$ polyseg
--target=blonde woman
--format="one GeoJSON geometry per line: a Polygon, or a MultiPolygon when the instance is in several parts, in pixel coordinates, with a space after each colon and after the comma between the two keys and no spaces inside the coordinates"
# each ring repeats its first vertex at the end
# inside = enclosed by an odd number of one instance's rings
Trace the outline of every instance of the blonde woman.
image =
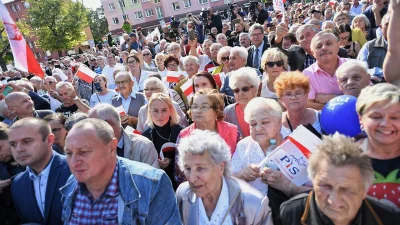
{"type": "Polygon", "coordinates": [[[146,137],[152,141],[159,155],[161,155],[161,151],[164,158],[159,160],[160,169],[164,169],[167,174],[171,180],[175,191],[177,186],[174,176],[175,154],[175,148],[166,148],[162,149],[162,146],[166,143],[171,143],[175,144],[177,140],[179,134],[183,127],[178,124],[179,117],[177,113],[173,103],[171,99],[168,94],[162,93],[155,93],[150,97],[147,109],[147,123],[149,127],[142,135],[146,137]]]}

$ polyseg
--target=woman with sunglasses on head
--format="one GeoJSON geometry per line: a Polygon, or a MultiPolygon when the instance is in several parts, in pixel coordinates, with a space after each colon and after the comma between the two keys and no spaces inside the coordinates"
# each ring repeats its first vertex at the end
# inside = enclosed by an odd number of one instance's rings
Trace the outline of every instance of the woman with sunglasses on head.
{"type": "Polygon", "coordinates": [[[111,103],[112,100],[114,96],[118,95],[118,94],[115,90],[107,88],[107,78],[103,75],[97,75],[94,79],[93,81],[96,92],[91,95],[90,100],[90,107],[94,107],[96,105],[100,103],[111,103]]]}
{"type": "Polygon", "coordinates": [[[235,104],[228,105],[224,110],[225,118],[224,120],[237,126],[240,133],[244,138],[250,135],[250,128],[248,123],[244,119],[244,110],[249,101],[256,97],[257,97],[258,88],[260,84],[260,80],[255,69],[248,67],[244,67],[232,72],[229,83],[230,87],[233,91],[236,102],[235,104]]]}
{"type": "Polygon", "coordinates": [[[282,72],[288,71],[288,57],[281,51],[277,48],[269,48],[262,56],[261,62],[261,66],[264,71],[262,85],[261,84],[260,97],[276,99],[278,98],[275,92],[274,85],[275,80],[280,76],[282,72]]]}
{"type": "Polygon", "coordinates": [[[144,81],[146,80],[150,72],[142,70],[140,63],[141,62],[138,56],[136,55],[129,55],[127,58],[127,70],[132,79],[133,83],[133,90],[136,92],[142,92],[143,90],[144,81]]]}

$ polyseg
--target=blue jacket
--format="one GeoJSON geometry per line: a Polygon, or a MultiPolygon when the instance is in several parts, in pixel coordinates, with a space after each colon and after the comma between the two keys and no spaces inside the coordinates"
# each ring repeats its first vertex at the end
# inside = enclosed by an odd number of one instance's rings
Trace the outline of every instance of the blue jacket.
{"type": "MultiPolygon", "coordinates": [[[[119,190],[118,209],[118,224],[129,225],[127,224],[140,225],[163,225],[167,224],[169,225],[182,224],[179,212],[177,207],[176,198],[170,180],[163,170],[156,169],[146,164],[118,157],[118,186],[119,190]]],[[[73,209],[76,190],[78,183],[73,174],[68,180],[66,185],[60,189],[62,195],[63,209],[62,218],[65,224],[69,223],[73,209]]]]}
{"type": "Polygon", "coordinates": [[[33,182],[29,177],[29,173],[27,170],[15,178],[12,183],[11,190],[14,203],[21,224],[28,223],[47,224],[51,225],[56,224],[62,224],[61,217],[62,210],[61,195],[58,189],[64,185],[71,174],[65,157],[53,151],[54,158],[50,168],[49,176],[47,184],[45,200],[44,219],[37,204],[34,189],[33,182]]]}

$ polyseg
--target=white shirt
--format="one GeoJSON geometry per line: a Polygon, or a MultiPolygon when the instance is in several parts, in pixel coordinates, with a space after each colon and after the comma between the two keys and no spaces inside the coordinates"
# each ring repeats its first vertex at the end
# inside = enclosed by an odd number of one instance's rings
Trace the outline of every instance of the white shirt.
{"type": "Polygon", "coordinates": [[[211,63],[211,59],[207,56],[209,55],[199,55],[199,58],[198,56],[200,66],[199,71],[204,71],[206,66],[210,61],[211,63]]]}
{"type": "Polygon", "coordinates": [[[108,93],[107,94],[102,96],[97,93],[93,93],[90,98],[90,107],[94,107],[96,105],[100,103],[106,103],[111,104],[112,99],[119,94],[114,90],[110,89],[108,93]]]}
{"type": "Polygon", "coordinates": [[[62,105],[62,103],[56,99],[49,95],[50,105],[51,110],[54,111],[60,106],[62,105]]]}
{"type": "Polygon", "coordinates": [[[44,170],[38,175],[36,175],[36,172],[32,170],[28,165],[27,169],[29,174],[29,178],[33,181],[34,190],[36,199],[36,201],[43,217],[44,217],[45,201],[45,200],[47,185],[48,180],[51,166],[54,158],[54,153],[50,161],[44,170]]]}
{"type": "MultiPolygon", "coordinates": [[[[251,164],[259,164],[266,156],[258,143],[259,142],[254,141],[251,136],[249,136],[238,142],[236,150],[232,157],[232,173],[236,173],[247,167],[251,164]]],[[[260,177],[255,180],[248,182],[251,186],[267,195],[268,190],[268,185],[262,182],[260,177]]]]}
{"type": "Polygon", "coordinates": [[[269,98],[277,99],[278,98],[275,92],[270,91],[268,88],[267,83],[267,79],[264,79],[262,82],[262,88],[261,92],[260,97],[269,98]]]}
{"type": "Polygon", "coordinates": [[[114,71],[118,69],[122,71],[125,71],[125,67],[121,64],[120,63],[116,63],[116,65],[112,67],[108,65],[105,66],[102,71],[102,74],[106,76],[107,80],[107,87],[113,89],[115,89],[115,81],[113,75],[114,71]]]}
{"type": "Polygon", "coordinates": [[[141,70],[140,80],[138,82],[136,78],[136,77],[133,76],[131,72],[129,72],[129,76],[130,75],[132,80],[134,81],[133,88],[134,91],[138,92],[144,89],[144,83],[145,81],[148,77],[150,73],[151,72],[147,71],[141,70]]]}
{"type": "Polygon", "coordinates": [[[120,92],[118,96],[122,99],[122,105],[126,114],[128,114],[129,108],[131,101],[132,98],[136,99],[136,92],[134,91],[132,91],[130,95],[129,95],[127,99],[126,100],[120,92]]]}
{"type": "MultiPolygon", "coordinates": [[[[229,192],[227,184],[224,177],[223,178],[222,177],[223,181],[221,192],[216,206],[212,214],[211,219],[210,221],[207,216],[206,211],[201,198],[198,198],[199,204],[199,224],[206,225],[217,225],[221,224],[222,220],[224,217],[226,213],[229,208],[229,192]]],[[[232,225],[233,223],[229,211],[228,214],[225,219],[222,225],[232,225]]]]}

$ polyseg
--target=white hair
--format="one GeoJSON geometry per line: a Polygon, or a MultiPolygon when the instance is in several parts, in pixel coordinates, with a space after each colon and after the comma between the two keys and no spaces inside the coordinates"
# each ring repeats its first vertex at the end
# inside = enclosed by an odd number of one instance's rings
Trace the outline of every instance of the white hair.
{"type": "Polygon", "coordinates": [[[69,89],[74,88],[72,84],[73,83],[62,81],[56,84],[56,91],[57,91],[62,87],[67,87],[69,89]]]}
{"type": "Polygon", "coordinates": [[[225,37],[223,38],[227,39],[226,35],[222,33],[218,34],[216,38],[217,38],[217,41],[219,37],[225,37]]]}
{"type": "Polygon", "coordinates": [[[39,77],[39,76],[35,76],[31,78],[30,81],[33,81],[42,82],[42,78],[39,77]]]}
{"type": "Polygon", "coordinates": [[[217,62],[222,65],[222,61],[221,59],[222,55],[224,55],[226,53],[230,53],[230,52],[232,48],[233,47],[227,46],[223,46],[225,47],[222,47],[219,51],[217,55],[217,62]]]}
{"type": "Polygon", "coordinates": [[[88,114],[89,116],[94,113],[96,114],[96,118],[102,120],[107,121],[111,121],[112,125],[110,126],[117,126],[121,124],[121,122],[119,114],[117,110],[112,105],[105,103],[99,103],[101,104],[97,104],[96,106],[89,110],[88,114]]]}
{"type": "Polygon", "coordinates": [[[245,36],[250,39],[250,34],[245,32],[242,32],[241,34],[240,32],[239,39],[243,36],[245,36]]]}
{"type": "Polygon", "coordinates": [[[254,23],[249,29],[249,33],[251,33],[254,31],[252,30],[258,29],[262,32],[260,33],[264,33],[264,30],[262,25],[258,23],[254,23]]]}
{"type": "Polygon", "coordinates": [[[362,13],[354,17],[351,24],[352,24],[351,27],[353,29],[355,29],[355,20],[359,19],[363,19],[365,24],[365,28],[367,29],[370,28],[371,24],[370,20],[362,13]]]}
{"type": "Polygon", "coordinates": [[[230,148],[222,138],[217,133],[207,130],[200,130],[196,129],[188,136],[181,139],[178,147],[179,155],[179,159],[178,163],[181,171],[185,171],[184,164],[185,166],[185,155],[189,153],[195,155],[203,155],[207,150],[209,154],[212,161],[217,165],[221,163],[225,163],[224,176],[231,176],[231,155],[230,148]]]}
{"type": "Polygon", "coordinates": [[[244,111],[244,120],[248,123],[250,123],[252,117],[252,113],[258,109],[262,109],[277,120],[279,122],[281,121],[282,117],[282,109],[281,107],[276,100],[260,97],[256,97],[249,101],[244,111]]]}
{"type": "Polygon", "coordinates": [[[336,69],[336,74],[339,79],[339,76],[343,74],[346,70],[355,68],[357,67],[363,70],[364,73],[368,75],[368,65],[366,62],[358,60],[353,59],[346,62],[339,66],[337,70],[336,69]]]}
{"type": "Polygon", "coordinates": [[[144,86],[142,87],[146,87],[149,83],[154,83],[157,87],[158,88],[159,88],[161,93],[163,93],[168,94],[168,90],[167,89],[163,83],[159,78],[155,77],[149,77],[151,78],[147,78],[144,82],[144,86]]]}
{"type": "Polygon", "coordinates": [[[199,67],[200,65],[200,63],[198,58],[194,56],[190,55],[188,56],[187,56],[183,58],[183,63],[185,67],[186,65],[186,63],[190,61],[191,61],[195,62],[199,67]]]}
{"type": "Polygon", "coordinates": [[[247,52],[246,48],[240,46],[236,46],[232,48],[230,53],[231,55],[236,53],[238,54],[240,58],[247,60],[248,54],[248,50],[247,52]]]}
{"type": "Polygon", "coordinates": [[[244,67],[232,72],[232,74],[230,78],[229,85],[231,89],[235,89],[237,84],[238,84],[239,79],[241,81],[245,81],[257,89],[258,89],[259,86],[261,81],[260,80],[255,69],[250,67],[244,67]]]}

